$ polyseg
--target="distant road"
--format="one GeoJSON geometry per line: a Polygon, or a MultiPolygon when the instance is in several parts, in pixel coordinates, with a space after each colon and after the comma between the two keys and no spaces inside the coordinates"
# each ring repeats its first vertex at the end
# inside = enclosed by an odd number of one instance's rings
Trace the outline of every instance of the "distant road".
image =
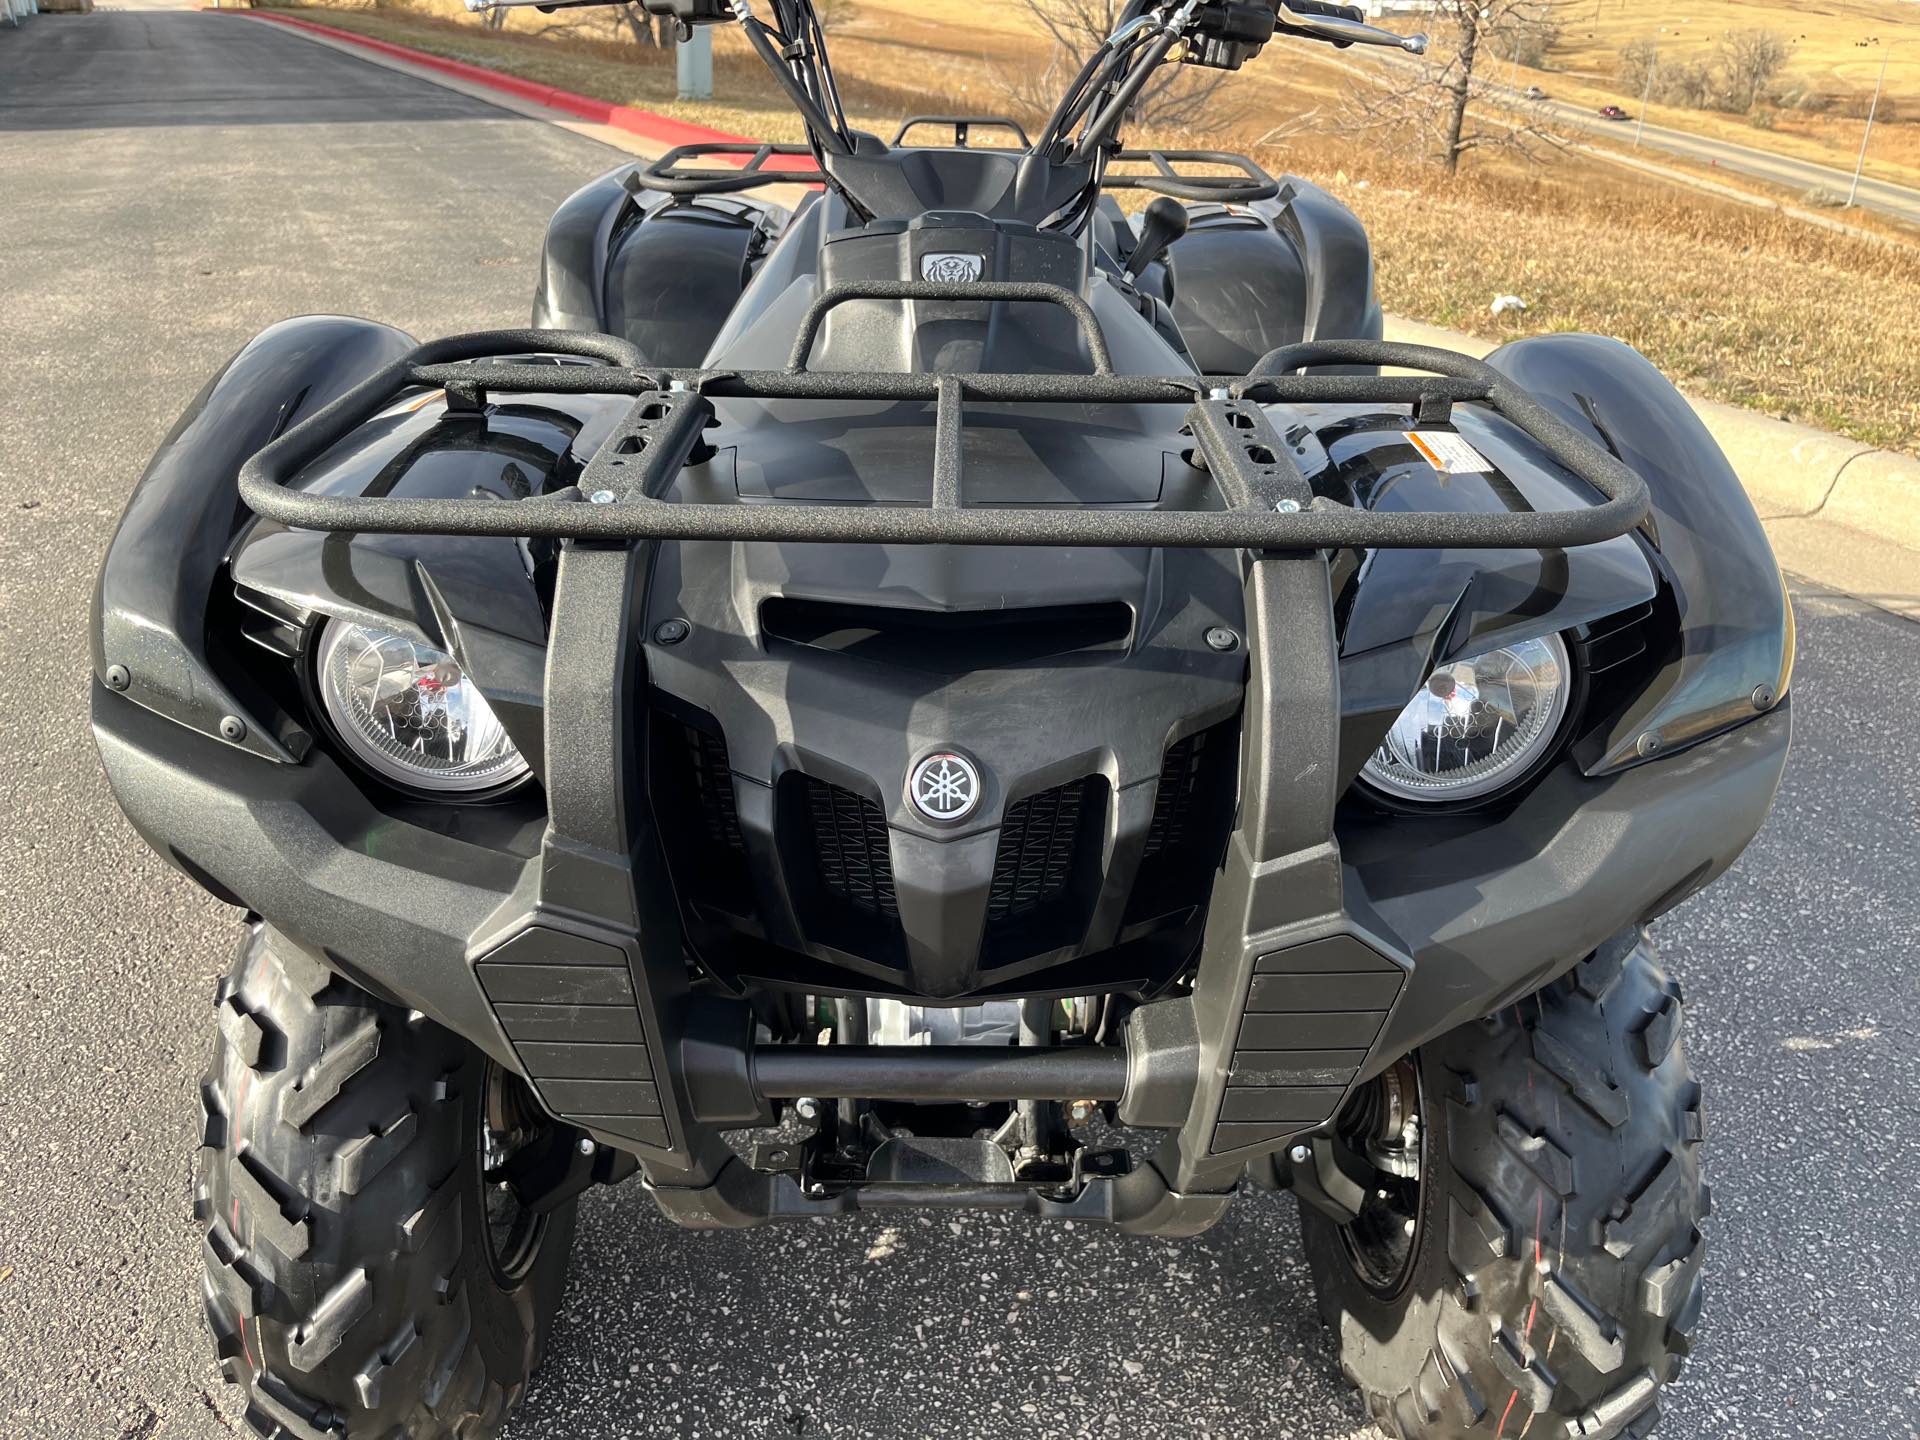
{"type": "MultiPolygon", "coordinates": [[[[1714,165],[1721,170],[1793,189],[1800,194],[1818,188],[1844,200],[1852,183],[1852,170],[1787,157],[1761,149],[1648,123],[1638,137],[1641,150],[1658,151],[1714,165]]],[[[1601,120],[1592,107],[1549,99],[1533,103],[1549,118],[1625,150],[1633,144],[1637,123],[1601,120]]],[[[1920,226],[1920,189],[1862,176],[1856,202],[1859,207],[1920,226]]],[[[1411,65],[1418,63],[1411,57],[1385,49],[1368,52],[1365,60],[1335,59],[1330,62],[1359,77],[1379,82],[1379,72],[1370,64],[1376,57],[1389,63],[1411,65]]],[[[1477,81],[1477,90],[1491,100],[1522,100],[1522,90],[1488,78],[1477,81]]]]}
{"type": "MultiPolygon", "coordinates": [[[[1803,192],[1817,188],[1844,200],[1851,184],[1851,171],[1774,154],[1767,151],[1648,123],[1640,137],[1640,149],[1659,150],[1803,192]]],[[[1920,225],[1920,190],[1862,176],[1857,197],[1858,206],[1920,225]]],[[[1621,149],[1632,145],[1636,123],[1601,121],[1590,108],[1548,100],[1539,103],[1555,120],[1585,130],[1602,139],[1619,142],[1621,149]]]]}

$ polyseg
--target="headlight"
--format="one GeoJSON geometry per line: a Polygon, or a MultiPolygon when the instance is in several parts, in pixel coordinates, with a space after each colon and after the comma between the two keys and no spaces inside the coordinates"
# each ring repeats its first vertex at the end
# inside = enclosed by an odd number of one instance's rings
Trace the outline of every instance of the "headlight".
{"type": "Polygon", "coordinates": [[[469,793],[498,788],[523,778],[530,770],[485,699],[448,654],[403,636],[336,620],[328,628],[319,659],[319,690],[332,725],[352,754],[378,776],[410,788],[441,793],[469,793]]]}
{"type": "Polygon", "coordinates": [[[1381,746],[1362,768],[1367,781],[1393,798],[1426,802],[1452,802],[1484,797],[1523,777],[1554,742],[1568,705],[1571,671],[1567,650],[1557,635],[1522,642],[1445,665],[1434,671],[1395,721],[1381,746]]]}

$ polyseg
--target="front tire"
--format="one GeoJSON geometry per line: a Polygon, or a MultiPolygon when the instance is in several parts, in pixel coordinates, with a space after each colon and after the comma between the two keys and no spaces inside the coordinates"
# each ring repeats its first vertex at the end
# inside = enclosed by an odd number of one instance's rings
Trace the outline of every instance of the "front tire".
{"type": "Polygon", "coordinates": [[[1380,1177],[1360,1215],[1346,1226],[1303,1204],[1303,1237],[1325,1318],[1338,1337],[1343,1370],[1362,1392],[1380,1429],[1401,1440],[1463,1440],[1467,1437],[1644,1437],[1659,1419],[1658,1394],[1690,1349],[1701,1309],[1702,1221],[1710,1205],[1699,1167],[1700,1095],[1677,1039],[1682,999],[1637,931],[1615,940],[1540,993],[1425,1046],[1401,1081],[1420,1093],[1418,1181],[1380,1177]],[[1408,1234],[1398,1249],[1382,1241],[1398,1229],[1408,1234]]]}
{"type": "Polygon", "coordinates": [[[544,1215],[503,1217],[483,1178],[489,1144],[498,1161],[503,1108],[529,1127],[544,1123],[527,1096],[513,1103],[515,1080],[459,1037],[418,1015],[379,1001],[256,924],[215,997],[220,1033],[202,1091],[204,1126],[195,1214],[206,1224],[204,1302],[224,1375],[247,1388],[246,1420],[253,1434],[270,1439],[474,1440],[494,1434],[537,1365],[563,1286],[574,1221],[572,1203],[544,1215]]]}

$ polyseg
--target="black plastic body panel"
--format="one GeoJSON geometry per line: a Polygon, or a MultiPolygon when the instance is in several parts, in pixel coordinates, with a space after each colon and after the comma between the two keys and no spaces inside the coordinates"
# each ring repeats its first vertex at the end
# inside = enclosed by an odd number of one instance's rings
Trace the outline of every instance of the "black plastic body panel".
{"type": "Polygon", "coordinates": [[[1384,322],[1374,291],[1370,242],[1356,217],[1329,194],[1306,182],[1289,176],[1278,197],[1238,207],[1194,206],[1187,235],[1173,243],[1166,258],[1163,295],[1200,371],[1212,374],[1241,374],[1276,346],[1314,339],[1379,339],[1384,322]]]}
{"type": "Polygon", "coordinates": [[[531,318],[536,327],[610,333],[631,341],[650,364],[691,365],[700,363],[771,244],[784,230],[789,212],[770,201],[716,197],[683,204],[661,194],[635,194],[628,180],[638,167],[628,164],[594,180],[566,200],[549,223],[531,318]]]}
{"type": "Polygon", "coordinates": [[[267,695],[251,693],[242,701],[208,655],[208,612],[231,539],[247,516],[238,504],[234,485],[240,465],[266,442],[414,347],[412,338],[394,328],[348,317],[312,316],[286,320],[264,331],[234,356],[200,393],[161,446],[136,487],[108,549],[95,593],[91,631],[95,676],[158,713],[259,755],[288,762],[304,751],[308,737],[297,721],[277,713],[267,695]]]}
{"type": "Polygon", "coordinates": [[[1795,628],[1786,589],[1760,521],[1736,473],[1685,399],[1642,355],[1617,340],[1564,333],[1511,343],[1489,355],[1489,363],[1518,381],[1570,425],[1583,427],[1646,480],[1655,506],[1644,528],[1668,594],[1670,620],[1656,657],[1660,667],[1581,752],[1584,767],[1597,773],[1629,765],[1744,722],[1788,693],[1793,660],[1795,628]]]}

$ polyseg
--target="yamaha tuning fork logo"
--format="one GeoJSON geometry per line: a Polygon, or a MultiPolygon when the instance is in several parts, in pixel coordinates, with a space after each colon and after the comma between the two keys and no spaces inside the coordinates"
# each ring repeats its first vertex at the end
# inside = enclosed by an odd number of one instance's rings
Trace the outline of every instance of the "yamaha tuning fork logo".
{"type": "Polygon", "coordinates": [[[921,276],[923,280],[941,283],[970,283],[980,280],[984,266],[984,256],[978,254],[958,253],[927,253],[922,257],[921,276]]]}
{"type": "Polygon", "coordinates": [[[913,768],[908,777],[908,798],[920,814],[933,821],[952,822],[963,819],[977,807],[981,793],[981,780],[976,767],[965,756],[952,752],[934,752],[921,759],[913,768]]]}

